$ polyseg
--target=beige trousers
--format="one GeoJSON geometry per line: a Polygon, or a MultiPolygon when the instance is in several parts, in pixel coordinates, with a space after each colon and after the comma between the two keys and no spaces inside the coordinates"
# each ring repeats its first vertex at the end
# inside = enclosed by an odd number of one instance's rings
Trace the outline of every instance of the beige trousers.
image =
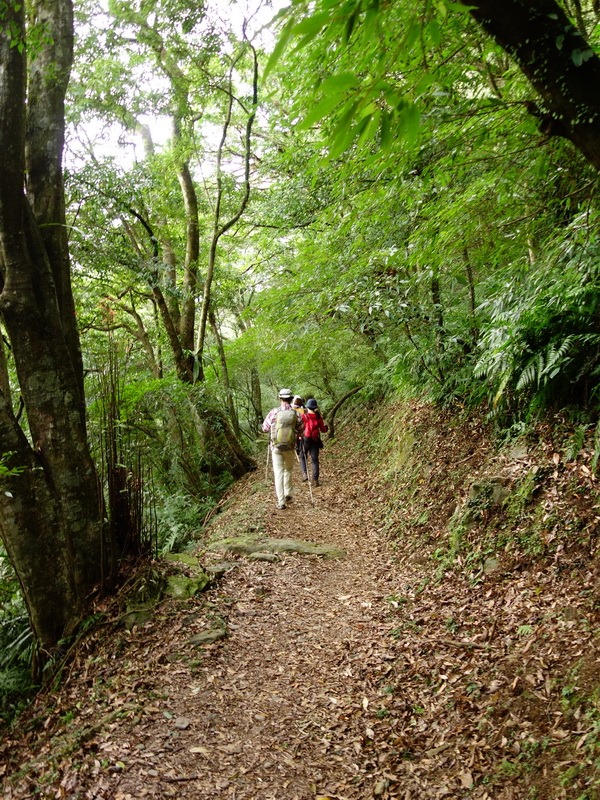
{"type": "Polygon", "coordinates": [[[286,497],[292,496],[292,476],[295,459],[295,454],[294,450],[280,451],[272,447],[271,451],[274,477],[275,489],[278,504],[284,504],[286,497]]]}

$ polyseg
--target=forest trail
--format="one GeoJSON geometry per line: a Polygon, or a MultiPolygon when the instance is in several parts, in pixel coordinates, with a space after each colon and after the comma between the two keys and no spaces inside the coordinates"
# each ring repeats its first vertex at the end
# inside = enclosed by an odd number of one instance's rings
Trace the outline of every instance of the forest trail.
{"type": "MultiPolygon", "coordinates": [[[[433,523],[413,522],[411,537],[404,538],[371,469],[341,436],[322,451],[322,486],[313,490],[314,502],[295,472],[295,498],[286,510],[276,511],[271,475],[266,483],[264,464],[236,485],[208,527],[210,542],[251,534],[258,538],[297,539],[344,549],[344,558],[283,553],[272,563],[209,548],[198,553],[204,567],[226,560],[236,563],[212,588],[186,600],[163,600],[147,623],[128,631],[116,624],[124,608],[106,608],[107,621],[83,639],[58,688],[41,695],[0,744],[0,764],[5,800],[47,797],[69,800],[130,800],[174,797],[189,800],[438,800],[551,800],[598,797],[594,790],[582,795],[590,771],[577,778],[581,763],[594,764],[594,727],[578,697],[581,689],[596,686],[600,657],[598,580],[576,553],[561,565],[561,550],[552,563],[532,561],[487,574],[458,567],[446,580],[437,579],[433,523]],[[194,638],[218,628],[227,630],[225,638],[200,646],[194,638]],[[562,785],[564,770],[571,770],[571,784],[562,785]]],[[[457,499],[448,488],[448,472],[429,473],[427,491],[445,508],[457,499]]],[[[446,446],[469,448],[472,440],[461,429],[448,436],[442,428],[440,442],[428,446],[437,455],[446,446]]],[[[494,458],[494,471],[503,469],[501,459],[494,458]]],[[[188,569],[180,563],[160,568],[188,569]]]]}
{"type": "MultiPolygon", "coordinates": [[[[58,748],[50,741],[40,744],[33,760],[40,760],[39,790],[51,797],[119,798],[162,797],[303,800],[307,798],[388,796],[387,745],[376,752],[372,744],[383,721],[377,714],[391,660],[388,594],[394,574],[390,545],[377,531],[366,475],[339,450],[337,459],[328,449],[322,452],[322,485],[310,491],[295,471],[295,500],[283,512],[275,509],[271,476],[264,482],[264,466],[234,489],[234,502],[214,521],[210,535],[242,533],[254,524],[267,537],[298,539],[343,549],[342,559],[312,555],[284,555],[275,564],[242,559],[221,579],[217,587],[183,603],[166,603],[151,623],[124,636],[115,650],[97,658],[93,676],[70,675],[58,703],[79,725],[89,727],[77,748],[58,748]],[[215,620],[226,625],[227,637],[200,650],[189,647],[191,636],[210,627],[215,620]],[[80,701],[80,710],[67,712],[69,697],[80,701]],[[56,772],[49,766],[62,751],[56,772]]],[[[6,798],[30,797],[31,779],[7,791],[6,798]]]]}

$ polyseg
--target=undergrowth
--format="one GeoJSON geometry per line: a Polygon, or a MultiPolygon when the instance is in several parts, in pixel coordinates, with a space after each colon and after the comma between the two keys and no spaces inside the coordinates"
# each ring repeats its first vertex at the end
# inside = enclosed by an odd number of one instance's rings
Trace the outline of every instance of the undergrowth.
{"type": "MultiPolygon", "coordinates": [[[[494,426],[471,412],[460,418],[425,403],[403,403],[372,416],[372,435],[364,440],[376,492],[386,498],[381,525],[396,546],[399,558],[419,567],[422,587],[410,587],[415,599],[423,587],[447,586],[448,597],[458,585],[471,588],[475,599],[482,590],[504,596],[531,595],[531,602],[523,602],[523,612],[506,616],[513,626],[504,628],[501,637],[506,643],[506,693],[490,705],[491,713],[517,713],[537,734],[515,742],[515,753],[497,761],[494,774],[485,776],[492,786],[509,785],[516,780],[526,783],[531,798],[561,797],[570,800],[597,800],[600,796],[600,688],[597,671],[597,653],[578,653],[577,638],[588,636],[600,606],[593,594],[593,575],[598,573],[600,498],[596,473],[599,437],[597,424],[560,414],[517,427],[509,436],[495,436],[494,426]],[[550,629],[557,645],[552,668],[542,666],[541,671],[552,676],[541,698],[527,687],[528,661],[536,662],[536,650],[550,629]],[[571,619],[552,589],[554,580],[565,586],[585,611],[571,619]],[[552,736],[547,721],[555,719],[576,733],[563,740],[552,736]],[[516,696],[509,691],[511,684],[524,686],[516,696]]],[[[403,637],[408,626],[402,592],[390,595],[390,602],[400,616],[392,637],[403,637]]],[[[461,638],[464,621],[454,615],[447,623],[447,636],[461,638]]]]}
{"type": "Polygon", "coordinates": [[[0,717],[3,722],[8,722],[24,707],[35,688],[32,680],[31,666],[34,649],[34,641],[25,606],[18,585],[17,579],[6,558],[0,550],[0,605],[2,612],[0,619],[0,717]]]}
{"type": "Polygon", "coordinates": [[[415,403],[409,408],[405,403],[372,419],[374,430],[369,448],[372,466],[387,497],[384,527],[393,538],[408,538],[435,563],[438,580],[446,571],[456,569],[475,576],[490,556],[504,557],[508,563],[550,557],[557,549],[594,554],[596,547],[595,521],[600,502],[600,494],[596,485],[599,435],[596,425],[570,424],[564,416],[550,419],[526,431],[521,430],[517,439],[494,440],[491,426],[470,414],[462,419],[448,416],[441,410],[415,403]]]}

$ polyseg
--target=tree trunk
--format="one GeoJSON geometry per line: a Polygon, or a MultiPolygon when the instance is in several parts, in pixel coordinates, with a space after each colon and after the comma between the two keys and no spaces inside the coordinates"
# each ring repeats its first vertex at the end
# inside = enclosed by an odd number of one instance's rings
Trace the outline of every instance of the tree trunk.
{"type": "MultiPolygon", "coordinates": [[[[52,653],[61,639],[73,633],[86,610],[90,592],[102,577],[103,561],[102,516],[97,478],[86,438],[80,365],[74,353],[80,349],[73,342],[74,321],[67,310],[73,307],[69,280],[63,280],[69,264],[65,238],[52,238],[47,247],[24,191],[26,82],[25,50],[13,42],[24,42],[24,6],[10,2],[4,12],[4,25],[0,34],[0,214],[0,310],[9,339],[32,441],[23,432],[4,393],[0,393],[0,453],[12,453],[7,465],[14,473],[2,479],[0,495],[0,534],[21,585],[35,635],[43,653],[52,653]]],[[[61,163],[64,130],[63,103],[70,63],[70,38],[68,28],[73,14],[69,0],[56,0],[46,9],[43,3],[34,4],[33,11],[44,21],[47,41],[35,55],[48,68],[55,63],[60,89],[38,92],[31,101],[27,163],[35,168],[36,176],[30,178],[41,225],[57,225],[63,205],[61,163]],[[41,126],[44,119],[49,140],[33,135],[32,118],[41,126]],[[60,196],[50,200],[50,181],[57,181],[60,196]]]]}
{"type": "Polygon", "coordinates": [[[8,366],[6,355],[5,342],[0,331],[0,392],[4,394],[6,400],[10,405],[11,401],[11,393],[8,366]]]}
{"type": "Polygon", "coordinates": [[[180,168],[178,175],[184,201],[186,220],[186,249],[184,271],[184,295],[180,323],[180,336],[183,349],[190,353],[194,352],[194,342],[197,282],[198,261],[200,248],[199,239],[198,201],[194,184],[188,163],[186,161],[180,168]]]}
{"type": "Polygon", "coordinates": [[[208,448],[214,448],[215,452],[219,453],[231,474],[234,478],[239,478],[248,472],[256,469],[256,463],[243,449],[232,429],[226,414],[222,409],[213,407],[209,408],[198,403],[195,407],[194,413],[200,423],[197,427],[203,440],[208,448]]]}
{"type": "Polygon", "coordinates": [[[494,0],[459,0],[462,4],[469,7],[471,15],[498,44],[512,56],[543,100],[543,109],[532,109],[540,121],[541,130],[550,135],[559,135],[569,139],[595,168],[600,168],[600,94],[596,88],[600,83],[600,60],[582,35],[567,17],[559,4],[553,0],[505,0],[501,3],[494,0]]]}
{"type": "MultiPolygon", "coordinates": [[[[181,314],[177,292],[177,261],[175,251],[164,220],[160,220],[159,224],[160,240],[164,265],[164,294],[169,315],[176,330],[180,330],[181,320],[181,314]]],[[[155,148],[149,126],[143,124],[136,119],[132,128],[142,136],[146,160],[155,157],[155,148]]],[[[130,238],[134,247],[138,246],[129,229],[130,238]]]]}
{"type": "Polygon", "coordinates": [[[476,345],[479,337],[479,328],[477,322],[475,281],[468,248],[465,246],[463,249],[464,262],[469,291],[469,313],[471,320],[470,336],[471,340],[469,344],[469,349],[476,345]]]}
{"type": "MultiPolygon", "coordinates": [[[[161,287],[162,280],[159,268],[160,258],[159,241],[149,221],[133,207],[129,206],[127,210],[139,221],[148,236],[152,250],[152,254],[148,276],[148,280],[154,302],[165,329],[173,357],[178,378],[185,383],[193,383],[193,357],[190,358],[183,348],[175,322],[170,312],[169,304],[161,287]]],[[[137,248],[136,237],[127,222],[123,221],[125,229],[133,245],[137,248]]]]}
{"type": "Polygon", "coordinates": [[[434,311],[433,312],[437,352],[441,352],[444,348],[444,342],[446,334],[444,324],[444,320],[440,279],[438,273],[434,272],[431,277],[430,286],[432,302],[434,311]]]}
{"type": "Polygon", "coordinates": [[[21,195],[24,220],[20,230],[27,235],[12,243],[0,219],[0,234],[3,261],[6,265],[4,288],[0,296],[0,308],[11,343],[13,356],[33,442],[31,446],[18,424],[5,398],[0,406],[0,451],[13,453],[9,465],[25,469],[22,473],[10,479],[0,494],[0,533],[21,584],[37,640],[44,650],[51,651],[58,641],[73,632],[85,608],[87,596],[102,576],[102,530],[96,473],[90,456],[80,409],[78,385],[61,326],[51,272],[26,199],[21,195]]]}
{"type": "Polygon", "coordinates": [[[211,300],[211,292],[216,262],[218,245],[221,238],[242,216],[249,202],[250,193],[251,142],[258,101],[258,63],[256,51],[252,45],[248,43],[252,58],[253,68],[252,91],[252,102],[248,112],[244,136],[244,183],[243,192],[237,209],[227,221],[222,224],[221,219],[223,196],[223,183],[222,160],[232,116],[234,98],[233,91],[233,69],[236,62],[232,64],[229,77],[228,104],[226,118],[222,130],[217,153],[217,191],[213,221],[213,231],[211,239],[207,269],[205,279],[196,345],[196,355],[199,366],[199,381],[204,380],[203,361],[208,317],[211,300]]]}
{"type": "Polygon", "coordinates": [[[334,438],[335,432],[335,417],[337,412],[346,401],[352,396],[357,393],[364,387],[359,386],[354,388],[342,396],[333,406],[328,416],[327,423],[329,428],[328,435],[329,438],[334,438]]]}
{"type": "Polygon", "coordinates": [[[74,570],[76,557],[68,540],[61,515],[61,505],[45,469],[41,468],[41,460],[32,449],[14,417],[4,395],[0,393],[0,441],[12,454],[5,466],[23,472],[2,480],[0,495],[0,532],[6,551],[18,577],[33,629],[39,646],[43,651],[51,652],[59,641],[73,632],[85,609],[85,599],[89,589],[85,577],[85,570],[74,570]]]}
{"type": "Polygon", "coordinates": [[[255,366],[250,366],[250,373],[251,403],[254,417],[249,420],[252,432],[260,431],[264,416],[262,408],[262,396],[259,372],[255,366]]]}
{"type": "Polygon", "coordinates": [[[223,339],[212,307],[209,312],[209,321],[213,335],[216,341],[221,369],[223,388],[225,395],[228,412],[230,418],[233,431],[238,439],[241,433],[240,429],[238,416],[234,401],[229,378],[229,373],[223,339]]]}
{"type": "Polygon", "coordinates": [[[27,194],[36,219],[52,271],[66,344],[76,375],[82,419],[85,420],[83,365],[72,290],[65,209],[62,164],[64,141],[64,99],[69,79],[73,53],[73,10],[71,0],[34,0],[31,4],[32,27],[36,25],[51,32],[44,46],[36,51],[28,66],[26,155],[27,194]]]}

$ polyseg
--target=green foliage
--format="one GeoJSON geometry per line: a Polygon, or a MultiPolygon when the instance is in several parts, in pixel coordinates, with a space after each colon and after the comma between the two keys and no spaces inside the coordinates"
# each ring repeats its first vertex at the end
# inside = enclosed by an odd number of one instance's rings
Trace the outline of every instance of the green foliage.
{"type": "Polygon", "coordinates": [[[600,328],[598,324],[600,305],[600,286],[597,266],[598,239],[586,220],[584,226],[580,216],[561,232],[560,238],[549,244],[547,252],[530,270],[508,278],[501,291],[485,303],[490,317],[480,343],[480,357],[476,372],[488,379],[494,406],[510,405],[523,408],[598,405],[597,386],[600,367],[600,328]]]}
{"type": "Polygon", "coordinates": [[[6,466],[15,452],[7,452],[0,455],[0,478],[12,477],[18,475],[24,471],[25,467],[19,466],[6,466]]]}
{"type": "MultiPolygon", "coordinates": [[[[105,390],[102,377],[89,385],[89,428],[93,448],[99,463],[108,464],[110,459],[100,454],[106,449],[108,427],[115,425],[114,436],[117,464],[132,474],[133,481],[139,484],[143,531],[155,539],[157,549],[164,553],[173,547],[181,549],[197,532],[205,515],[232,480],[227,448],[222,441],[222,431],[216,415],[211,415],[216,403],[205,387],[185,385],[174,377],[167,379],[140,378],[134,381],[132,374],[125,373],[121,376],[116,395],[110,402],[116,404],[107,418],[105,390]]],[[[110,489],[110,472],[100,473],[110,489]]]]}
{"type": "Polygon", "coordinates": [[[302,62],[308,76],[307,82],[313,96],[310,111],[303,110],[301,127],[306,129],[327,119],[328,135],[328,158],[337,158],[354,146],[374,142],[387,153],[398,134],[409,149],[417,142],[421,112],[416,102],[432,83],[424,49],[439,50],[442,40],[439,22],[431,16],[427,5],[416,12],[404,4],[395,4],[384,7],[378,2],[359,0],[347,3],[334,3],[323,0],[314,4],[295,2],[284,14],[285,20],[278,43],[266,68],[268,75],[290,45],[294,45],[288,59],[302,62]],[[396,69],[400,52],[403,60],[403,72],[396,69]]]}
{"type": "Polygon", "coordinates": [[[574,461],[583,449],[586,442],[586,436],[589,426],[587,425],[580,425],[575,428],[565,451],[565,461],[574,461]]]}
{"type": "Polygon", "coordinates": [[[19,585],[4,553],[0,547],[0,717],[6,723],[19,711],[33,690],[31,675],[31,664],[35,644],[19,585]]]}
{"type": "MultiPolygon", "coordinates": [[[[354,385],[362,383],[376,365],[377,360],[372,351],[359,336],[338,326],[332,320],[322,319],[320,326],[316,319],[311,320],[310,309],[307,308],[303,321],[295,321],[290,299],[290,314],[282,316],[281,309],[273,306],[270,298],[266,298],[261,313],[255,317],[253,327],[228,345],[228,357],[234,382],[240,383],[249,364],[254,364],[260,372],[264,388],[265,401],[270,408],[280,386],[289,384],[301,394],[317,396],[322,404],[329,398],[330,403],[354,385]],[[272,347],[264,347],[267,342],[273,342],[272,347]]],[[[277,298],[295,290],[289,285],[277,292],[277,298]]]]}
{"type": "MultiPolygon", "coordinates": [[[[245,432],[254,432],[257,398],[251,393],[257,373],[265,397],[284,382],[332,401],[353,385],[368,383],[367,392],[415,390],[443,403],[489,402],[499,411],[541,408],[566,402],[594,403],[597,347],[595,278],[586,266],[594,263],[594,215],[590,173],[576,160],[567,161],[564,143],[540,140],[534,119],[525,113],[531,96],[527,82],[502,52],[473,25],[461,4],[387,5],[361,0],[319,3],[295,2],[280,18],[280,39],[264,73],[261,141],[249,211],[250,222],[221,240],[213,301],[225,339],[230,387],[211,342],[207,354],[207,380],[214,395],[243,409],[245,432]]],[[[126,171],[111,164],[82,169],[72,185],[85,235],[74,235],[74,254],[96,277],[81,319],[92,328],[111,325],[128,332],[132,356],[150,367],[133,319],[137,312],[157,355],[167,343],[147,294],[161,285],[168,303],[184,303],[187,291],[179,278],[172,282],[161,247],[168,241],[178,265],[184,261],[185,232],[177,171],[182,159],[206,159],[208,142],[190,122],[175,147],[156,150],[126,171]],[[154,241],[133,210],[160,236],[158,257],[154,241]],[[89,186],[99,186],[102,195],[90,203],[89,186]]],[[[219,120],[221,83],[226,62],[208,7],[189,12],[173,0],[171,9],[156,3],[137,10],[117,1],[110,6],[115,28],[90,43],[96,59],[112,64],[112,70],[99,69],[96,82],[73,83],[77,107],[115,119],[132,131],[142,110],[164,111],[145,83],[137,101],[131,94],[139,70],[163,76],[182,121],[196,119],[194,104],[212,121],[219,120]],[[123,92],[104,105],[106,83],[117,83],[123,92]],[[110,44],[121,41],[131,60],[121,64],[110,44]],[[213,85],[206,87],[206,74],[213,73],[213,85]]],[[[210,224],[211,205],[201,201],[200,218],[210,224]]],[[[223,174],[233,203],[236,181],[223,174]]],[[[202,242],[199,264],[205,263],[207,242],[202,242]]]]}
{"type": "Polygon", "coordinates": [[[315,3],[295,2],[283,13],[280,39],[267,67],[268,79],[277,84],[277,70],[293,72],[297,86],[290,98],[296,134],[303,134],[309,174],[313,175],[315,192],[327,187],[323,207],[313,206],[314,222],[306,236],[298,233],[280,260],[289,265],[284,279],[297,274],[291,264],[301,265],[305,295],[298,299],[277,280],[276,300],[298,321],[319,310],[366,339],[380,362],[372,374],[376,381],[398,389],[411,384],[440,402],[490,402],[496,410],[522,411],[569,403],[594,406],[598,349],[595,229],[594,175],[557,140],[540,140],[533,118],[523,112],[530,107],[530,87],[505,54],[468,21],[467,7],[460,4],[426,4],[418,10],[404,4],[383,5],[358,0],[348,3],[322,1],[315,3]],[[402,121],[415,108],[414,122],[402,121]]]}
{"type": "Polygon", "coordinates": [[[157,524],[158,553],[181,552],[189,545],[196,543],[204,518],[215,502],[208,496],[203,503],[196,501],[188,495],[181,493],[160,496],[156,497],[155,511],[157,524]]]}
{"type": "Polygon", "coordinates": [[[575,713],[586,722],[586,736],[581,740],[580,757],[576,765],[565,768],[562,772],[560,780],[561,785],[568,788],[577,787],[580,791],[585,785],[588,789],[578,796],[578,800],[593,800],[597,795],[600,784],[600,693],[596,680],[582,680],[581,672],[590,671],[593,675],[594,671],[584,656],[580,663],[575,664],[567,675],[565,675],[560,693],[564,712],[570,715],[575,713]]]}
{"type": "Polygon", "coordinates": [[[592,451],[592,459],[591,464],[592,470],[596,471],[600,458],[600,422],[595,425],[594,431],[592,451]]]}

